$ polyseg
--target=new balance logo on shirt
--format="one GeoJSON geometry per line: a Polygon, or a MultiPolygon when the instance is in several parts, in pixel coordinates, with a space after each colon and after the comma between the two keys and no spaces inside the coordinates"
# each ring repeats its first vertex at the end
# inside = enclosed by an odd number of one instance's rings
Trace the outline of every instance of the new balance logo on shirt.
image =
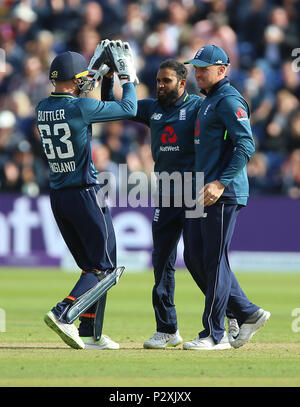
{"type": "MultiPolygon", "coordinates": [[[[186,120],[186,109],[180,109],[179,112],[179,120],[186,120]]],[[[151,119],[152,120],[160,120],[162,117],[162,113],[156,113],[156,112],[152,114],[151,119]]]]}
{"type": "Polygon", "coordinates": [[[160,120],[162,116],[162,114],[160,113],[153,113],[152,117],[151,115],[151,120],[160,120]]]}

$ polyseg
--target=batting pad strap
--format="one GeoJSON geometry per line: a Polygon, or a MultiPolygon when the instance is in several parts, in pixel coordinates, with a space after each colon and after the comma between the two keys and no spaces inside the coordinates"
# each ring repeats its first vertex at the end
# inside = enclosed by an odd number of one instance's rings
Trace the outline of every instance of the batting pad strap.
{"type": "Polygon", "coordinates": [[[98,283],[93,287],[77,299],[69,309],[66,315],[66,322],[70,324],[72,323],[104,295],[112,286],[117,284],[125,268],[123,267],[118,267],[108,274],[98,283]]]}
{"type": "Polygon", "coordinates": [[[95,314],[89,313],[83,313],[81,316],[81,318],[93,319],[95,318],[95,314]]]}
{"type": "Polygon", "coordinates": [[[72,296],[68,296],[64,298],[63,302],[64,302],[70,305],[73,305],[76,300],[76,298],[72,296]]]}

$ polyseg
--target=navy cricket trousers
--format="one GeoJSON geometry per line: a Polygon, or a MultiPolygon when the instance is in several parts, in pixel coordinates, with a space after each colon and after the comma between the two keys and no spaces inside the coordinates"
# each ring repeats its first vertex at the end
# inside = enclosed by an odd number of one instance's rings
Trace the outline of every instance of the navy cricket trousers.
{"type": "Polygon", "coordinates": [[[154,216],[152,223],[152,235],[153,241],[152,262],[154,270],[154,275],[155,283],[152,292],[152,302],[154,310],[156,322],[156,328],[158,332],[173,333],[177,332],[177,316],[174,302],[175,280],[174,276],[175,270],[175,265],[177,253],[177,246],[184,224],[184,212],[183,208],[165,207],[160,207],[155,209],[154,216]]]}
{"type": "MultiPolygon", "coordinates": [[[[177,315],[174,301],[175,281],[175,266],[178,242],[182,233],[184,245],[184,260],[187,268],[195,282],[204,294],[206,294],[207,282],[202,273],[199,273],[197,260],[194,262],[190,256],[190,240],[188,235],[190,232],[190,220],[185,218],[185,210],[191,210],[184,207],[174,207],[159,207],[155,209],[154,216],[152,223],[152,234],[153,242],[152,261],[154,272],[155,283],[152,292],[152,302],[154,310],[156,322],[156,328],[158,332],[171,333],[175,333],[178,327],[177,315]]],[[[231,318],[235,318],[234,314],[227,308],[226,315],[231,318]]]]}
{"type": "Polygon", "coordinates": [[[243,291],[238,282],[230,267],[228,253],[231,240],[234,230],[238,213],[241,207],[237,205],[217,203],[204,209],[208,216],[204,218],[187,219],[187,234],[188,260],[193,264],[195,273],[205,281],[206,288],[205,297],[205,307],[202,319],[204,330],[199,333],[199,337],[203,338],[211,335],[216,343],[219,343],[223,336],[224,332],[224,320],[226,313],[226,309],[228,309],[228,313],[232,313],[237,320],[239,324],[243,323],[247,317],[256,311],[259,307],[251,302],[243,291]]]}
{"type": "Polygon", "coordinates": [[[187,236],[188,231],[187,226],[189,225],[184,213],[192,208],[170,206],[166,207],[160,206],[155,209],[154,216],[152,223],[152,234],[153,242],[152,261],[154,272],[155,283],[152,292],[152,302],[154,310],[156,322],[156,328],[158,332],[171,333],[175,333],[178,327],[177,322],[177,317],[174,300],[175,282],[175,266],[178,242],[182,233],[184,245],[184,255],[185,263],[194,280],[200,289],[204,292],[206,291],[206,282],[201,274],[199,274],[189,258],[189,254],[187,236]]]}
{"type": "MultiPolygon", "coordinates": [[[[77,188],[58,190],[52,190],[50,194],[50,200],[53,214],[65,242],[82,273],[76,284],[66,299],[76,299],[99,282],[98,277],[92,272],[99,270],[113,270],[116,266],[116,243],[114,230],[109,209],[106,205],[100,186],[96,185],[83,188],[77,188]]],[[[89,332],[81,336],[88,336],[92,331],[92,327],[96,304],[94,305],[82,316],[81,320],[85,323],[90,321],[89,328],[89,332]]],[[[66,302],[62,301],[53,308],[53,311],[60,320],[64,321],[64,314],[68,308],[66,302]]],[[[80,334],[83,329],[80,325],[79,330],[80,334]]],[[[105,306],[106,296],[103,300],[105,306]]]]}
{"type": "Polygon", "coordinates": [[[58,226],[66,244],[80,269],[86,271],[114,269],[116,265],[116,243],[114,230],[109,209],[105,204],[103,195],[99,185],[89,187],[58,190],[52,190],[50,194],[51,207],[58,226]]]}

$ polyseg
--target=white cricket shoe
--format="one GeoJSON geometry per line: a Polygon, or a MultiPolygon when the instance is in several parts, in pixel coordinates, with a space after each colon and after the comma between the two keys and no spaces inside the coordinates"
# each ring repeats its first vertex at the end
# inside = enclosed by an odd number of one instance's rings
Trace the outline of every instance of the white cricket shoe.
{"type": "Polygon", "coordinates": [[[225,331],[220,343],[216,344],[213,339],[211,335],[205,338],[200,338],[198,337],[191,341],[185,342],[183,344],[183,349],[188,350],[222,350],[229,349],[231,348],[226,331],[225,331]]]}
{"type": "Polygon", "coordinates": [[[232,318],[227,318],[228,328],[228,336],[229,342],[237,337],[239,333],[239,328],[240,330],[238,323],[236,319],[232,318]]]}
{"type": "Polygon", "coordinates": [[[121,348],[120,347],[120,345],[112,340],[111,338],[105,335],[101,335],[101,338],[97,341],[92,337],[81,337],[85,345],[85,349],[90,349],[97,350],[108,349],[112,350],[121,348]]]}
{"type": "Polygon", "coordinates": [[[234,348],[238,348],[242,346],[251,339],[256,332],[269,320],[271,313],[260,308],[250,316],[247,319],[240,327],[238,336],[234,339],[232,338],[230,342],[234,348]]]}
{"type": "Polygon", "coordinates": [[[75,349],[84,349],[85,346],[82,340],[79,336],[78,330],[74,324],[69,324],[60,322],[51,310],[45,314],[44,319],[45,323],[53,330],[57,333],[66,344],[75,349]]]}
{"type": "Polygon", "coordinates": [[[182,337],[180,335],[178,330],[173,334],[158,332],[156,332],[149,340],[144,343],[143,347],[146,349],[164,349],[168,347],[174,347],[182,343],[183,341],[182,337]]]}

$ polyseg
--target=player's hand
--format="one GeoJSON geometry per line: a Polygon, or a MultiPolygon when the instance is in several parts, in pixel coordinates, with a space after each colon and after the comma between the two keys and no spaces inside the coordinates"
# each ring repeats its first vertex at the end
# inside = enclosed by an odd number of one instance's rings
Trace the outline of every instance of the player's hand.
{"type": "Polygon", "coordinates": [[[203,203],[204,207],[213,205],[220,197],[223,193],[226,186],[219,181],[217,180],[214,181],[209,183],[205,185],[204,186],[201,190],[199,194],[198,202],[203,203]]]}
{"type": "Polygon", "coordinates": [[[100,80],[101,80],[103,76],[107,75],[109,72],[113,73],[114,66],[110,66],[110,60],[109,55],[107,52],[107,47],[111,41],[107,39],[100,42],[95,49],[94,54],[90,61],[88,68],[89,72],[89,77],[93,79],[95,83],[100,80]]]}
{"type": "Polygon", "coordinates": [[[90,72],[96,73],[101,66],[101,65],[106,64],[107,66],[107,55],[105,51],[107,46],[110,42],[111,41],[107,39],[102,41],[97,45],[97,46],[94,52],[94,54],[90,61],[88,68],[90,72]]]}
{"type": "Polygon", "coordinates": [[[134,62],[134,58],[132,50],[129,43],[127,42],[125,42],[123,43],[124,47],[124,52],[127,59],[128,57],[128,59],[133,67],[134,67],[134,79],[133,81],[135,85],[139,84],[139,80],[136,74],[136,70],[134,66],[135,66],[134,62]]]}
{"type": "Polygon", "coordinates": [[[108,55],[106,51],[106,48],[110,41],[109,39],[102,41],[97,46],[94,52],[94,54],[90,61],[88,68],[89,73],[83,84],[81,84],[80,93],[81,95],[85,95],[91,92],[95,88],[99,85],[99,81],[106,75],[110,72],[114,73],[112,68],[108,65],[110,60],[108,55]]]}
{"type": "Polygon", "coordinates": [[[115,66],[115,69],[118,75],[121,86],[128,82],[133,82],[137,83],[138,80],[136,74],[136,70],[134,66],[133,57],[131,49],[128,43],[118,40],[116,41],[111,41],[107,47],[110,50],[111,58],[115,66]]]}

